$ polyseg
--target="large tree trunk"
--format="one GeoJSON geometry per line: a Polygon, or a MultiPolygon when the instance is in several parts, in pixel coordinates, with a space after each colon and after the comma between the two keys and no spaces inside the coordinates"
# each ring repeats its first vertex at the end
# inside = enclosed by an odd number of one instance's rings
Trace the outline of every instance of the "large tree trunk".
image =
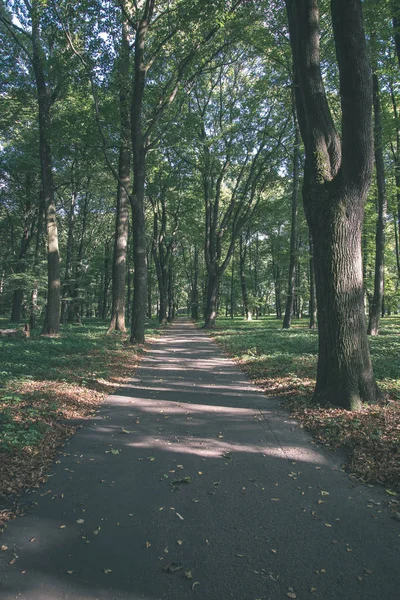
{"type": "Polygon", "coordinates": [[[59,333],[60,321],[60,268],[57,221],[53,176],[52,160],[50,146],[50,110],[52,101],[51,92],[45,80],[45,69],[43,63],[43,52],[40,39],[40,13],[42,9],[38,0],[33,0],[32,5],[32,34],[33,64],[38,95],[39,123],[39,150],[41,170],[41,178],[46,220],[48,259],[48,281],[46,314],[42,333],[51,335],[59,333]]]}
{"type": "MultiPolygon", "coordinates": [[[[295,276],[297,256],[297,202],[299,186],[299,166],[300,152],[299,148],[300,140],[300,135],[298,127],[295,106],[293,106],[293,113],[295,132],[293,152],[293,182],[291,202],[291,224],[290,247],[289,273],[288,276],[288,290],[286,300],[285,313],[283,321],[283,328],[286,329],[290,328],[293,311],[295,276]]],[[[293,105],[295,101],[293,96],[293,105]]]]}
{"type": "Polygon", "coordinates": [[[205,318],[204,329],[214,329],[216,324],[217,309],[218,293],[219,283],[219,279],[217,275],[212,273],[208,273],[207,281],[206,300],[205,314],[205,318]]]}
{"type": "Polygon", "coordinates": [[[370,311],[368,329],[368,334],[373,335],[377,335],[379,330],[379,321],[382,313],[384,292],[384,262],[385,240],[385,233],[387,214],[387,202],[385,172],[382,142],[382,133],[381,112],[379,92],[379,82],[376,74],[373,74],[373,81],[374,113],[375,121],[375,157],[378,197],[378,216],[376,228],[376,250],[375,261],[374,292],[370,311]]]}
{"type": "Polygon", "coordinates": [[[296,100],[300,129],[306,152],[303,197],[306,215],[313,241],[318,309],[318,321],[319,349],[315,400],[352,410],[360,409],[362,402],[375,402],[378,393],[371,364],[363,305],[363,287],[361,245],[361,235],[365,203],[371,177],[373,157],[371,109],[372,105],[372,80],[363,27],[361,0],[332,0],[331,4],[335,42],[340,74],[340,94],[342,105],[342,142],[337,134],[328,105],[322,79],[319,54],[319,20],[317,0],[286,0],[295,73],[296,100]]]}
{"type": "Polygon", "coordinates": [[[123,16],[120,56],[119,55],[119,95],[120,117],[120,146],[119,153],[117,197],[112,279],[112,313],[108,333],[115,331],[125,332],[126,276],[126,263],[128,236],[129,202],[130,168],[131,157],[130,142],[130,122],[129,107],[130,103],[128,87],[129,75],[129,56],[130,52],[129,45],[129,31],[124,17],[123,16]]]}

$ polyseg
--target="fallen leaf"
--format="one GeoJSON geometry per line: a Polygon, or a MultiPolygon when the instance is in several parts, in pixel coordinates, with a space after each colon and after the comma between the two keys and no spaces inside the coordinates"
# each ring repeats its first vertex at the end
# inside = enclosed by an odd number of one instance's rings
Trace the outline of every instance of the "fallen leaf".
{"type": "Polygon", "coordinates": [[[203,472],[202,471],[198,471],[198,475],[203,475],[203,472]]]}
{"type": "Polygon", "coordinates": [[[185,571],[185,575],[184,573],[185,578],[189,580],[193,578],[191,571],[185,571]]]}
{"type": "Polygon", "coordinates": [[[113,455],[117,455],[121,452],[117,449],[113,449],[112,447],[111,452],[113,455]]]}
{"type": "Polygon", "coordinates": [[[178,563],[173,562],[164,566],[163,569],[166,572],[171,573],[176,572],[184,568],[184,566],[183,565],[178,563]]]}
{"type": "Polygon", "coordinates": [[[395,492],[389,489],[386,489],[386,493],[392,496],[396,496],[399,495],[395,492]]]}
{"type": "Polygon", "coordinates": [[[60,524],[59,529],[63,529],[66,528],[66,525],[61,525],[60,524]]]}
{"type": "Polygon", "coordinates": [[[177,540],[177,543],[180,547],[183,543],[183,540],[177,540]]]}
{"type": "Polygon", "coordinates": [[[296,599],[297,597],[297,595],[293,592],[289,592],[287,593],[287,597],[288,597],[292,599],[296,599]]]}
{"type": "Polygon", "coordinates": [[[271,501],[277,502],[281,500],[278,498],[271,498],[271,501]]]}
{"type": "Polygon", "coordinates": [[[277,553],[277,550],[275,549],[271,549],[271,552],[275,554],[277,553]]]}
{"type": "Polygon", "coordinates": [[[79,519],[76,521],[77,522],[75,523],[82,524],[85,522],[84,519],[79,519]]]}
{"type": "Polygon", "coordinates": [[[99,525],[93,532],[94,535],[98,535],[98,534],[101,529],[101,528],[99,525]]]}
{"type": "Polygon", "coordinates": [[[110,569],[104,568],[103,571],[104,574],[108,574],[112,572],[112,569],[110,569]]]}
{"type": "Polygon", "coordinates": [[[149,548],[151,545],[151,543],[147,541],[145,542],[146,548],[149,548]]]}
{"type": "Polygon", "coordinates": [[[151,456],[147,457],[147,460],[151,461],[149,462],[154,462],[156,460],[154,456],[151,456]]]}
{"type": "Polygon", "coordinates": [[[176,516],[181,520],[183,521],[184,519],[182,515],[181,515],[177,512],[176,511],[176,516]]]}
{"type": "Polygon", "coordinates": [[[8,546],[4,545],[2,545],[0,549],[2,550],[0,551],[4,551],[8,550],[8,546]]]}
{"type": "Polygon", "coordinates": [[[121,433],[126,434],[132,433],[130,431],[124,428],[122,428],[121,431],[121,433]]]}
{"type": "Polygon", "coordinates": [[[67,570],[66,573],[70,575],[72,575],[74,572],[74,570],[67,570]]]}
{"type": "Polygon", "coordinates": [[[328,523],[325,523],[325,527],[330,528],[332,527],[332,525],[328,523]]]}
{"type": "Polygon", "coordinates": [[[200,585],[200,583],[201,582],[195,581],[192,586],[192,590],[194,590],[196,586],[200,585]]]}
{"type": "Polygon", "coordinates": [[[35,541],[35,539],[37,538],[33,537],[29,540],[31,543],[35,541]]]}
{"type": "Polygon", "coordinates": [[[321,495],[324,496],[328,496],[329,494],[329,492],[325,491],[321,491],[321,495]]]}

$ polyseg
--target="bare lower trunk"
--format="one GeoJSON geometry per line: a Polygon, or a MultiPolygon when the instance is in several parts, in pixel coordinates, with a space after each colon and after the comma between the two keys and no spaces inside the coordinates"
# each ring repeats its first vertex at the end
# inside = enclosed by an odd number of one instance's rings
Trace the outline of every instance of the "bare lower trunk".
{"type": "Polygon", "coordinates": [[[130,164],[131,160],[130,139],[129,92],[128,87],[129,83],[129,34],[127,25],[123,16],[121,40],[121,47],[119,59],[119,93],[120,115],[120,143],[118,173],[117,198],[112,280],[112,308],[111,319],[108,332],[117,331],[125,332],[126,276],[126,263],[128,236],[129,204],[128,190],[130,185],[130,164]]]}
{"type": "MultiPolygon", "coordinates": [[[[357,215],[344,219],[340,215],[341,210],[338,204],[338,212],[329,227],[321,227],[321,219],[315,219],[313,229],[314,253],[318,308],[319,350],[315,399],[322,404],[329,403],[353,410],[360,408],[362,402],[374,402],[377,391],[370,358],[363,305],[364,301],[362,269],[361,238],[361,222],[357,215]]],[[[336,198],[330,201],[336,204],[336,198]]]]}
{"type": "Polygon", "coordinates": [[[382,143],[382,134],[381,113],[379,93],[379,82],[375,73],[373,79],[374,101],[375,131],[375,157],[378,197],[378,216],[376,228],[376,250],[375,261],[374,292],[370,311],[368,329],[368,334],[373,335],[377,335],[379,330],[379,323],[382,312],[384,292],[384,262],[385,240],[385,233],[387,213],[387,202],[384,161],[382,143]]]}
{"type": "Polygon", "coordinates": [[[217,276],[208,274],[207,283],[207,290],[206,301],[205,318],[204,329],[211,329],[215,328],[216,323],[217,309],[218,291],[219,283],[217,276]]]}
{"type": "Polygon", "coordinates": [[[199,258],[199,253],[197,248],[195,248],[194,252],[193,273],[193,277],[191,285],[191,318],[196,321],[198,320],[199,316],[199,305],[198,282],[198,278],[199,264],[198,266],[199,258]]]}
{"type": "Polygon", "coordinates": [[[242,234],[239,239],[239,261],[240,279],[242,295],[244,317],[248,320],[252,320],[252,317],[249,305],[248,296],[246,274],[246,259],[247,249],[246,238],[244,239],[244,235],[242,234]]]}
{"type": "Polygon", "coordinates": [[[70,314],[69,307],[72,301],[71,277],[72,275],[72,258],[74,234],[75,209],[76,201],[76,193],[75,190],[71,198],[71,204],[68,219],[68,232],[66,253],[65,262],[65,269],[63,289],[63,296],[61,306],[61,322],[64,323],[67,321],[70,314]]]}
{"type": "Polygon", "coordinates": [[[116,226],[116,231],[114,241],[114,247],[112,277],[112,310],[111,319],[108,332],[117,331],[126,332],[125,320],[126,288],[126,261],[128,237],[128,222],[129,216],[127,187],[129,186],[130,172],[130,150],[121,146],[119,160],[119,173],[120,181],[118,182],[117,197],[116,226]]]}
{"type": "MultiPolygon", "coordinates": [[[[295,109],[293,105],[294,124],[295,126],[295,133],[293,153],[293,184],[291,202],[291,224],[290,247],[290,254],[288,280],[288,289],[285,308],[285,313],[282,327],[286,329],[290,328],[294,302],[294,290],[297,255],[297,204],[299,185],[299,151],[300,137],[295,109]]],[[[294,105],[294,96],[293,103],[294,105]]]]}

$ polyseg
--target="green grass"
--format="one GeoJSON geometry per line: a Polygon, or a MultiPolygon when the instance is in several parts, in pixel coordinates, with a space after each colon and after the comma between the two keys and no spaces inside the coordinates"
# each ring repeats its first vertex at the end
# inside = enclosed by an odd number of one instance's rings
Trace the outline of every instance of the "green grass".
{"type": "MultiPolygon", "coordinates": [[[[341,409],[315,406],[312,401],[317,362],[318,333],[308,329],[306,320],[294,320],[292,328],[283,331],[281,322],[269,316],[256,321],[247,322],[242,319],[218,319],[217,327],[211,334],[232,357],[238,361],[251,379],[255,380],[269,395],[280,396],[286,399],[288,408],[304,427],[310,430],[319,441],[334,449],[345,448],[348,457],[347,468],[363,482],[377,482],[400,490],[400,316],[391,316],[381,320],[380,335],[369,339],[374,370],[378,385],[387,395],[387,399],[379,404],[365,407],[359,412],[352,412],[341,409]]],[[[400,503],[392,498],[394,492],[389,490],[394,510],[398,510],[400,503]]]]}
{"type": "MultiPolygon", "coordinates": [[[[97,319],[89,319],[82,325],[63,325],[59,335],[54,337],[40,337],[40,330],[34,331],[29,339],[0,337],[0,496],[12,494],[37,483],[39,475],[65,437],[72,433],[74,420],[84,418],[92,413],[107,395],[133,375],[140,348],[130,345],[127,335],[116,334],[106,335],[108,323],[97,319]]],[[[157,333],[157,325],[153,320],[147,327],[146,336],[151,337],[157,333]]],[[[14,328],[4,320],[0,322],[0,328],[14,328]]]]}
{"type": "MultiPolygon", "coordinates": [[[[298,389],[309,390],[314,381],[317,361],[318,339],[317,331],[308,330],[307,320],[294,320],[291,330],[282,330],[282,322],[272,317],[266,317],[248,322],[240,318],[231,319],[225,318],[218,319],[216,329],[212,334],[220,342],[229,354],[241,361],[254,378],[268,379],[269,390],[274,391],[273,378],[279,379],[276,389],[280,394],[293,391],[293,386],[298,389]],[[286,380],[287,386],[283,385],[282,379],[286,380]]],[[[400,316],[390,316],[381,320],[380,336],[369,337],[375,375],[380,386],[394,398],[400,399],[400,316]]]]}

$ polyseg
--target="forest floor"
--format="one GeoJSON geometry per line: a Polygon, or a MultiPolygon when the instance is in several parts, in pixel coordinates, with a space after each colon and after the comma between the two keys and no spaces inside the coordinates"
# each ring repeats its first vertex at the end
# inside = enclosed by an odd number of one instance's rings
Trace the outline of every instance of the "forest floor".
{"type": "Polygon", "coordinates": [[[282,323],[272,317],[265,317],[247,322],[240,318],[218,318],[216,330],[212,334],[228,354],[237,361],[250,378],[265,390],[266,394],[282,397],[291,413],[322,443],[333,449],[345,449],[347,456],[346,468],[361,481],[384,484],[393,496],[393,504],[396,504],[396,490],[400,490],[400,316],[391,316],[381,320],[379,336],[369,338],[374,371],[379,386],[384,393],[382,402],[372,406],[365,406],[361,412],[354,413],[340,409],[318,407],[312,404],[311,395],[314,387],[317,361],[317,331],[308,329],[307,319],[294,320],[291,329],[282,331],[282,323]]]}
{"type": "MultiPolygon", "coordinates": [[[[76,325],[62,326],[60,335],[55,337],[40,337],[40,330],[34,331],[29,339],[19,338],[0,338],[0,526],[18,511],[15,500],[20,491],[37,487],[45,480],[47,470],[61,444],[74,433],[84,420],[91,416],[109,394],[128,380],[137,361],[137,351],[128,341],[128,335],[114,334],[106,336],[107,326],[104,321],[90,319],[82,326],[76,325]]],[[[147,335],[154,335],[156,329],[150,323],[147,335]]],[[[16,327],[2,320],[0,328],[16,327]]]]}

